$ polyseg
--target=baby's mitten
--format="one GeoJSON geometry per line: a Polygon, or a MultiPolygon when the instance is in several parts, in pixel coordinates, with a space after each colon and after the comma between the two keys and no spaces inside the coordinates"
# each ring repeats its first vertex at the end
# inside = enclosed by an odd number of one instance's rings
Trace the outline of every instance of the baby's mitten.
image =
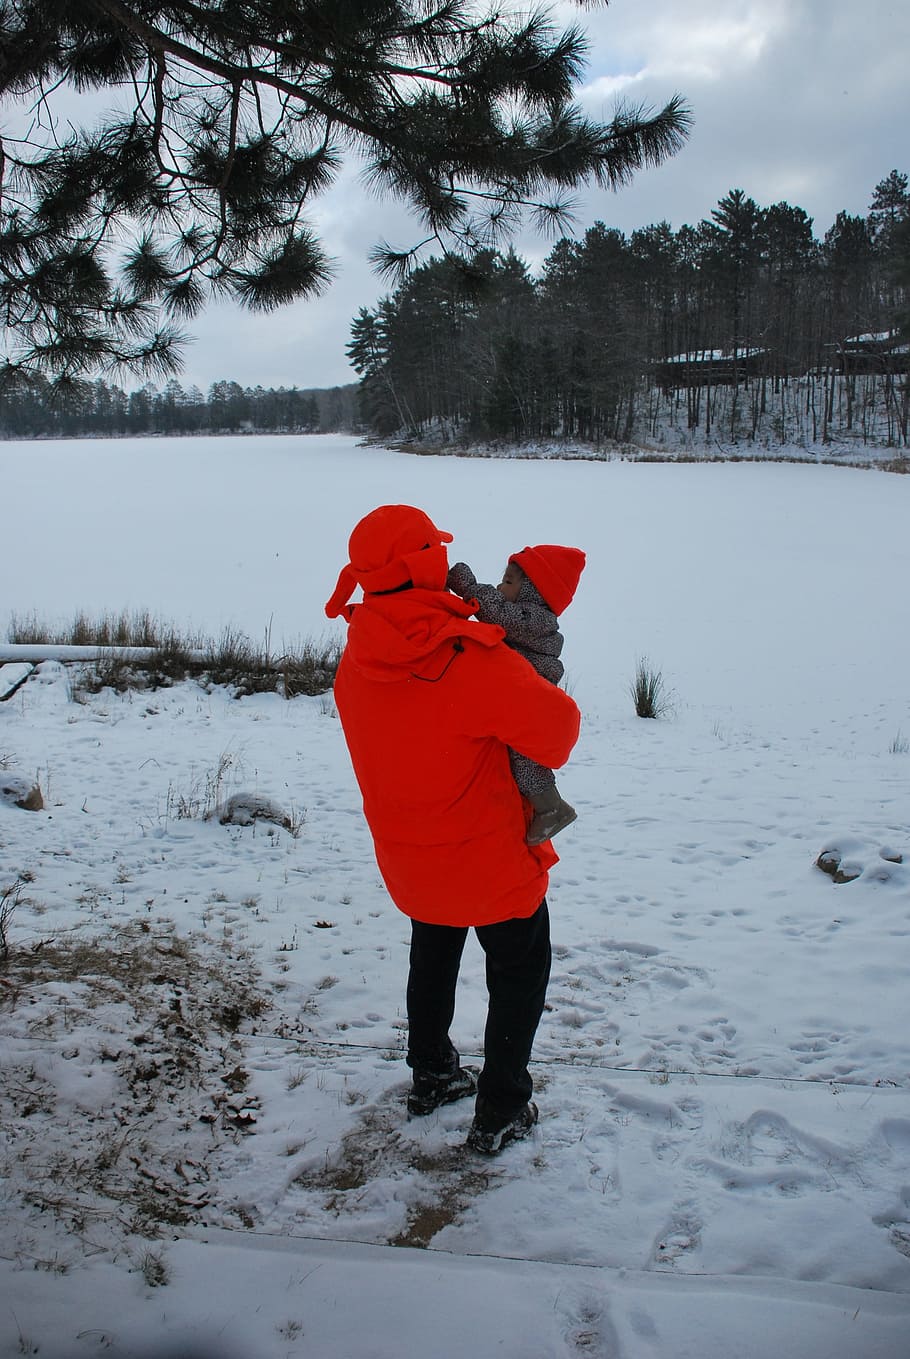
{"type": "Polygon", "coordinates": [[[447,589],[464,599],[474,596],[477,584],[476,578],[470,567],[465,562],[457,562],[450,568],[447,579],[447,589]]]}

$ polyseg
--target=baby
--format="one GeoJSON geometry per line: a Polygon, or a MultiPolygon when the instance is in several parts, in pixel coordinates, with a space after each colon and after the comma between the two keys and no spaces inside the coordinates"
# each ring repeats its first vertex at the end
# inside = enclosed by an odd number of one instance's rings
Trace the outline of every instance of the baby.
{"type": "MultiPolygon", "coordinates": [[[[556,620],[572,600],[585,564],[585,554],[577,548],[546,544],[526,548],[510,557],[500,585],[478,584],[471,567],[459,561],[449,571],[447,587],[463,599],[477,599],[476,614],[481,621],[498,625],[505,630],[507,644],[528,660],[542,676],[557,685],[565,672],[560,657],[564,640],[556,620]]],[[[527,832],[527,844],[536,845],[548,840],[576,819],[576,811],[560,797],[553,770],[540,765],[515,750],[510,750],[511,769],[520,792],[531,803],[535,813],[527,832]]]]}

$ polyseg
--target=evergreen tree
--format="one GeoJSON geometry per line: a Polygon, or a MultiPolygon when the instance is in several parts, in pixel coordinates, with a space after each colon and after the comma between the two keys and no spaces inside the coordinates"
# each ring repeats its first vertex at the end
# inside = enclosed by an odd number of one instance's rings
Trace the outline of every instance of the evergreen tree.
{"type": "Polygon", "coordinates": [[[718,204],[712,213],[716,246],[714,262],[723,294],[730,323],[730,331],[727,342],[736,357],[741,349],[751,347],[755,341],[754,292],[763,251],[763,216],[756,202],[740,189],[732,189],[718,204]]]}
{"type": "Polygon", "coordinates": [[[868,224],[863,218],[840,211],[824,239],[824,254],[831,308],[830,325],[834,338],[841,340],[878,327],[878,312],[875,282],[875,251],[868,224]]]}
{"type": "Polygon", "coordinates": [[[869,222],[871,236],[876,243],[888,249],[896,227],[910,215],[910,190],[908,190],[908,176],[899,172],[895,169],[875,187],[870,207],[869,222]]]}
{"type": "Polygon", "coordinates": [[[520,439],[541,435],[541,397],[545,391],[546,379],[539,369],[539,310],[527,265],[511,250],[504,258],[496,257],[491,264],[491,286],[479,293],[475,317],[462,346],[471,424],[497,437],[520,439]]]}
{"type": "Polygon", "coordinates": [[[304,398],[302,414],[302,427],[310,432],[316,432],[319,428],[320,416],[318,402],[315,395],[311,395],[307,398],[304,398]]]}
{"type": "Polygon", "coordinates": [[[907,175],[893,171],[875,187],[868,220],[870,232],[884,269],[885,300],[887,309],[906,330],[910,317],[908,302],[910,298],[910,270],[907,257],[910,244],[910,192],[907,175]]]}
{"type": "Polygon", "coordinates": [[[764,338],[775,373],[804,370],[819,358],[812,347],[817,328],[813,316],[816,309],[817,287],[812,287],[816,272],[817,246],[812,233],[812,221],[803,210],[783,202],[771,206],[763,212],[765,295],[763,300],[764,338]]]}
{"type": "Polygon", "coordinates": [[[578,258],[578,283],[584,302],[584,322],[576,341],[578,350],[584,353],[577,432],[586,439],[623,438],[635,407],[632,392],[645,364],[646,332],[638,328],[640,317],[635,303],[637,279],[634,261],[624,234],[599,222],[587,231],[578,258]]]}
{"type": "MultiPolygon", "coordinates": [[[[197,313],[211,289],[266,310],[322,290],[332,269],[306,214],[336,176],[346,151],[360,156],[375,189],[407,201],[423,225],[424,241],[470,251],[514,228],[527,208],[543,223],[561,220],[568,190],[590,179],[615,188],[646,164],[658,164],[682,145],[689,117],[678,95],[656,114],[625,107],[606,125],[586,119],[571,99],[586,47],[580,28],[558,31],[544,11],[487,10],[478,0],[174,0],[0,0],[0,93],[9,127],[11,102],[19,101],[25,133],[0,141],[0,310],[9,338],[3,369],[71,375],[114,364],[165,374],[178,366],[181,322],[197,313]],[[31,110],[53,111],[56,92],[115,91],[121,110],[57,140],[45,116],[30,122],[31,110]]],[[[378,247],[377,262],[390,270],[407,265],[414,252],[378,247]]]]}
{"type": "Polygon", "coordinates": [[[680,350],[676,323],[678,311],[678,281],[680,260],[678,243],[667,221],[634,231],[630,240],[630,257],[635,279],[635,289],[638,305],[636,328],[644,358],[648,362],[666,358],[680,350]]]}
{"type": "MultiPolygon", "coordinates": [[[[894,271],[895,277],[902,291],[898,317],[904,337],[910,341],[910,214],[896,228],[894,239],[894,271]]],[[[910,391],[910,379],[906,385],[910,391]]]]}
{"type": "Polygon", "coordinates": [[[131,392],[128,403],[127,412],[127,422],[130,433],[135,434],[148,433],[152,427],[152,411],[155,392],[151,384],[147,384],[142,388],[131,392]]]}
{"type": "Polygon", "coordinates": [[[398,393],[396,378],[392,365],[393,346],[391,332],[395,317],[394,309],[390,300],[385,298],[374,313],[363,307],[352,324],[352,338],[346,350],[352,366],[361,378],[359,399],[362,416],[377,433],[386,434],[409,427],[412,423],[398,393]]]}

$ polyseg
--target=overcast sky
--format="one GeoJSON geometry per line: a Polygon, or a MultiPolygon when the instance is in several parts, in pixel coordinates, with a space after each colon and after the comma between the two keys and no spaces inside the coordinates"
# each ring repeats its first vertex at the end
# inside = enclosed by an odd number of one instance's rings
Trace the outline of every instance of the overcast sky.
{"type": "MultiPolygon", "coordinates": [[[[619,96],[657,108],[678,90],[690,104],[695,122],[686,148],[664,166],[644,173],[618,194],[595,190],[579,195],[575,235],[598,220],[627,232],[666,219],[673,228],[703,220],[729,188],[741,188],[763,207],[783,200],[803,208],[814,220],[816,237],[823,237],[840,210],[865,215],[875,185],[894,168],[910,173],[910,0],[613,0],[608,9],[586,10],[563,4],[554,7],[564,23],[580,22],[590,37],[589,67],[578,97],[588,113],[608,120],[619,96]]],[[[300,303],[262,318],[214,306],[192,324],[195,341],[187,350],[184,382],[205,387],[223,377],[248,385],[322,387],[357,380],[344,357],[350,323],[361,306],[372,307],[388,289],[371,271],[366,256],[380,236],[399,246],[414,241],[418,229],[397,206],[379,203],[364,191],[352,166],[329,196],[322,198],[312,218],[336,264],[336,280],[318,302],[300,303]]],[[[543,260],[553,243],[527,235],[515,247],[533,265],[543,260]]]]}

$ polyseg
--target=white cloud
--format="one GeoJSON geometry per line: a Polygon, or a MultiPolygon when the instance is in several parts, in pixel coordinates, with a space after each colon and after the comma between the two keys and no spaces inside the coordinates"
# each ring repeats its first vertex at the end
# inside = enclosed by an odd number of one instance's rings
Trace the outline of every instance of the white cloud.
{"type": "Polygon", "coordinates": [[[579,102],[587,106],[592,106],[599,101],[615,100],[627,96],[635,85],[641,83],[646,77],[646,71],[641,71],[634,74],[601,76],[582,87],[579,92],[579,102]]]}
{"type": "MultiPolygon", "coordinates": [[[[787,4],[782,0],[727,0],[721,5],[715,0],[655,0],[645,5],[640,0],[614,0],[608,9],[587,14],[585,24],[591,44],[591,72],[595,79],[601,75],[604,65],[629,75],[645,74],[659,78],[682,76],[697,80],[720,80],[761,60],[769,44],[786,30],[799,3],[787,4]]],[[[560,16],[568,18],[572,7],[560,5],[560,16]]]]}

